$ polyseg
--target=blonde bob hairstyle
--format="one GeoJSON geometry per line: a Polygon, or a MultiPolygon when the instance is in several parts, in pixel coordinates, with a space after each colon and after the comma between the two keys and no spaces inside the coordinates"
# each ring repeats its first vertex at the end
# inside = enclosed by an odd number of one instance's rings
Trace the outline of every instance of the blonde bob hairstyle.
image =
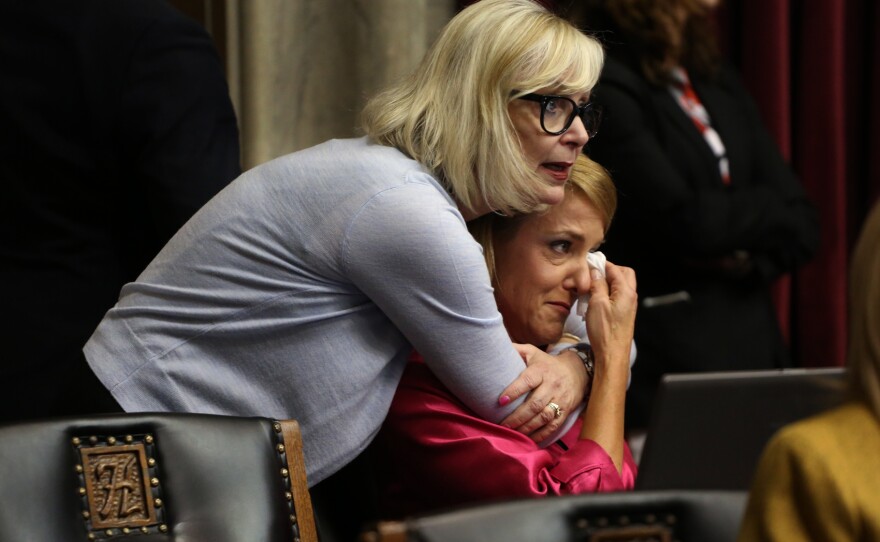
{"type": "Polygon", "coordinates": [[[362,112],[362,128],[375,142],[397,148],[425,166],[463,207],[475,211],[484,207],[508,214],[530,212],[539,206],[540,186],[546,183],[526,161],[508,112],[508,103],[518,96],[548,88],[561,95],[590,92],[596,83],[604,62],[604,52],[598,41],[582,33],[573,25],[531,0],[480,0],[461,11],[447,24],[416,70],[409,76],[372,98],[362,112]]]}
{"type": "Polygon", "coordinates": [[[849,343],[847,363],[851,390],[857,398],[865,402],[880,421],[880,202],[873,209],[864,225],[851,261],[849,292],[849,343]]]}
{"type": "MultiPolygon", "coordinates": [[[[569,181],[566,186],[566,198],[579,192],[585,196],[595,208],[603,222],[604,232],[607,233],[617,206],[617,193],[609,172],[602,166],[585,155],[581,154],[573,166],[569,181]]],[[[497,274],[495,262],[495,241],[501,238],[515,235],[519,228],[526,224],[530,216],[541,216],[534,214],[526,214],[509,217],[493,214],[489,214],[467,223],[470,233],[483,248],[484,257],[489,271],[493,286],[497,286],[497,274]]],[[[554,213],[554,207],[550,205],[543,213],[554,213]]]]}

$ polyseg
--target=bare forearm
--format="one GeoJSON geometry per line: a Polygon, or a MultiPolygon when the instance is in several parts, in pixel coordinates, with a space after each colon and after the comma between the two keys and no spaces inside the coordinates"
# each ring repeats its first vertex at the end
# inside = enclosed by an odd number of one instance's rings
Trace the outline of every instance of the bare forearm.
{"type": "Polygon", "coordinates": [[[617,362],[609,364],[597,360],[591,393],[583,417],[583,425],[579,438],[592,440],[602,447],[610,457],[619,473],[621,472],[623,463],[624,417],[626,387],[628,379],[628,357],[624,363],[617,362]]]}

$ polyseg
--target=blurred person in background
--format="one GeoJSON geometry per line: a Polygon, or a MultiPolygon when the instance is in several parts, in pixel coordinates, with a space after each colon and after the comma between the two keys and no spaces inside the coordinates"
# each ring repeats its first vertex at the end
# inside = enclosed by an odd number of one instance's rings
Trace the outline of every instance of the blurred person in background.
{"type": "Polygon", "coordinates": [[[84,361],[81,349],[107,310],[113,306],[124,283],[134,280],[172,235],[200,207],[240,173],[238,130],[222,64],[205,29],[161,0],[13,0],[0,2],[0,179],[4,193],[0,205],[0,301],[7,314],[0,332],[4,350],[0,367],[0,421],[120,410],[84,361]]]}
{"type": "Polygon", "coordinates": [[[581,27],[602,38],[608,59],[593,98],[606,109],[602,137],[590,142],[587,152],[613,174],[620,197],[615,226],[609,236],[608,258],[635,269],[639,277],[640,306],[635,335],[640,354],[627,399],[627,429],[646,428],[656,388],[663,373],[781,368],[792,364],[771,297],[771,282],[807,262],[818,249],[819,233],[816,214],[799,182],[769,135],[749,94],[731,69],[721,62],[709,21],[717,0],[579,0],[572,3],[572,15],[581,27]]]}

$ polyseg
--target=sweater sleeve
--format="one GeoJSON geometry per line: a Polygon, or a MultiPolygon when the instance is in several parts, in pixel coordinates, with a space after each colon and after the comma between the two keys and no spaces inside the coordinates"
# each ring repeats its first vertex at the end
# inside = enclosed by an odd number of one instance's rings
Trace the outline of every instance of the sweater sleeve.
{"type": "Polygon", "coordinates": [[[496,306],[489,278],[480,247],[468,233],[464,220],[453,203],[432,180],[417,178],[400,186],[383,191],[366,202],[350,222],[344,236],[343,269],[350,280],[373,301],[421,354],[440,380],[474,412],[492,422],[499,422],[520,403],[514,402],[504,407],[498,406],[498,397],[526,366],[513,347],[496,306]]]}
{"type": "Polygon", "coordinates": [[[444,388],[423,364],[409,363],[381,433],[380,442],[387,451],[383,456],[395,474],[390,477],[397,492],[395,509],[403,513],[411,513],[440,507],[492,500],[633,489],[637,468],[627,447],[622,473],[618,473],[609,455],[593,441],[578,439],[580,419],[560,441],[544,449],[540,448],[525,435],[479,419],[444,388]]]}

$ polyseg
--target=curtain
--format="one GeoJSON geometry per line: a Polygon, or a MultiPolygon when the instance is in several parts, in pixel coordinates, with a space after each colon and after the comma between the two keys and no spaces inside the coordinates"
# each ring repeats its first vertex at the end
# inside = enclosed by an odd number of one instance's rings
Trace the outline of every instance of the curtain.
{"type": "Polygon", "coordinates": [[[222,11],[225,21],[222,48],[224,52],[231,93],[238,117],[242,141],[242,165],[248,168],[284,154],[308,147],[332,138],[359,136],[358,115],[368,96],[415,67],[442,26],[455,13],[455,0],[203,0],[213,13],[222,11]]]}
{"type": "Polygon", "coordinates": [[[880,169],[870,158],[880,152],[880,110],[874,98],[880,93],[880,35],[872,30],[880,27],[880,7],[875,0],[746,0],[726,2],[717,18],[725,52],[741,72],[779,146],[800,177],[819,214],[821,227],[821,247],[813,262],[776,284],[776,298],[781,323],[788,334],[795,363],[807,367],[842,365],[845,359],[847,324],[847,280],[849,255],[867,212],[880,196],[880,169]]]}
{"type": "Polygon", "coordinates": [[[358,136],[358,113],[369,96],[415,67],[440,29],[455,14],[456,0],[253,0],[169,0],[177,9],[202,23],[213,38],[218,51],[225,64],[231,97],[237,114],[241,136],[242,165],[246,169],[281,155],[308,147],[333,138],[358,136]]]}

